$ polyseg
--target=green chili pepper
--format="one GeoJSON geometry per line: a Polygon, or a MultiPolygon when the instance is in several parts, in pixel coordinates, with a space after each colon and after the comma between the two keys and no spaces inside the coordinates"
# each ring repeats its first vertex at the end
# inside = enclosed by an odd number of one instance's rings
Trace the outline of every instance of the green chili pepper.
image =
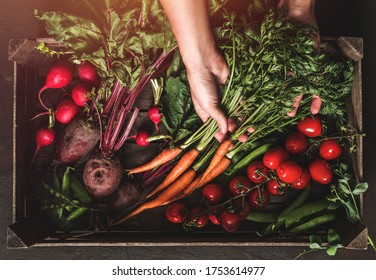
{"type": "Polygon", "coordinates": [[[311,220],[296,227],[291,229],[290,232],[294,234],[313,229],[319,226],[320,225],[331,222],[331,221],[335,220],[336,216],[335,214],[327,214],[314,218],[311,220]]]}
{"type": "Polygon", "coordinates": [[[277,213],[271,212],[265,212],[255,211],[251,211],[249,215],[248,215],[246,219],[252,221],[262,223],[268,223],[273,222],[277,219],[278,215],[277,213]]]}
{"type": "Polygon", "coordinates": [[[236,164],[233,168],[229,173],[230,174],[227,175],[232,176],[241,170],[245,169],[251,162],[261,156],[268,151],[273,144],[272,143],[268,143],[259,147],[253,151],[236,164]]]}
{"type": "Polygon", "coordinates": [[[327,209],[330,203],[331,202],[325,199],[321,199],[302,206],[294,210],[289,214],[286,217],[285,224],[286,228],[288,228],[294,224],[299,222],[303,220],[305,218],[309,216],[327,209]]]}
{"type": "Polygon", "coordinates": [[[70,186],[72,190],[79,200],[84,204],[89,204],[91,201],[91,199],[86,190],[82,184],[73,173],[70,177],[70,181],[71,185],[70,186]]]}

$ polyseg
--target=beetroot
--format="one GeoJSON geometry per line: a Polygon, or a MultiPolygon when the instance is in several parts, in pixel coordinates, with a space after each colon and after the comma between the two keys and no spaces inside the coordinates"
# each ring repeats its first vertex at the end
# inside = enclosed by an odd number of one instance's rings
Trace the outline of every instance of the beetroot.
{"type": "Polygon", "coordinates": [[[131,181],[127,179],[127,180],[123,181],[120,185],[116,190],[109,201],[109,205],[112,209],[116,210],[120,210],[128,207],[131,206],[139,200],[140,196],[140,194],[138,190],[136,185],[131,181]]]}
{"type": "Polygon", "coordinates": [[[72,90],[71,95],[73,100],[76,105],[81,107],[85,105],[89,100],[89,95],[91,91],[92,86],[86,83],[82,82],[80,83],[78,83],[72,90]]]}
{"type": "Polygon", "coordinates": [[[55,160],[57,163],[66,164],[72,163],[76,161],[90,152],[97,144],[99,140],[100,134],[98,129],[89,125],[86,120],[80,118],[76,118],[66,126],[62,136],[58,139],[55,150],[55,160]]]}
{"type": "Polygon", "coordinates": [[[122,176],[122,167],[118,158],[112,157],[107,157],[102,155],[98,155],[93,157],[88,161],[86,163],[83,173],[83,179],[85,187],[88,192],[93,199],[98,200],[106,197],[112,194],[116,190],[120,183],[122,176]]]}
{"type": "Polygon", "coordinates": [[[67,99],[66,100],[62,100],[58,105],[56,109],[55,115],[57,120],[61,123],[63,124],[67,124],[76,116],[79,111],[79,107],[71,100],[67,99]]]}
{"type": "Polygon", "coordinates": [[[78,67],[78,75],[80,80],[89,84],[93,86],[98,86],[100,81],[100,79],[97,73],[95,68],[90,62],[86,61],[83,61],[78,67]]]}

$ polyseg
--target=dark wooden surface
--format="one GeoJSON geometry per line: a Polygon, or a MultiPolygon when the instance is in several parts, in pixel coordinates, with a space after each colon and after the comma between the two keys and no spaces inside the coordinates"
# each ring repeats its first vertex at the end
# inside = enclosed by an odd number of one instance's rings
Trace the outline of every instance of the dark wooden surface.
{"type": "MultiPolygon", "coordinates": [[[[249,247],[235,248],[231,246],[202,248],[198,247],[154,247],[88,248],[84,247],[68,248],[33,248],[26,250],[9,250],[5,248],[6,228],[11,222],[11,189],[12,185],[11,168],[12,127],[11,123],[12,109],[12,63],[8,61],[2,61],[3,71],[1,82],[4,94],[1,104],[2,108],[0,112],[3,130],[1,130],[1,150],[4,154],[1,158],[0,197],[0,207],[5,217],[0,222],[0,258],[10,259],[17,259],[21,258],[32,259],[48,258],[53,259],[66,259],[117,258],[160,259],[166,258],[181,259],[212,258],[225,259],[229,258],[238,259],[291,259],[300,253],[304,249],[299,247],[280,248],[270,247],[249,247]]],[[[376,234],[374,211],[376,206],[372,202],[375,198],[375,190],[371,188],[375,183],[376,176],[374,171],[375,167],[373,160],[375,153],[373,146],[375,136],[372,123],[375,118],[375,110],[371,107],[375,97],[372,92],[375,87],[374,70],[376,59],[371,50],[376,44],[375,35],[371,33],[376,13],[376,5],[368,1],[361,3],[352,3],[356,1],[325,0],[318,0],[317,14],[321,31],[323,35],[336,35],[359,36],[365,38],[365,55],[363,72],[364,78],[364,129],[367,134],[365,141],[365,158],[364,179],[370,183],[371,189],[365,196],[365,222],[370,228],[370,234],[376,234]]],[[[33,8],[48,9],[62,9],[67,10],[65,1],[29,1],[24,0],[20,1],[0,1],[0,24],[4,26],[5,32],[1,34],[3,40],[1,45],[2,59],[6,58],[8,43],[9,38],[32,38],[45,36],[40,23],[34,20],[32,12],[33,8]]],[[[335,258],[340,259],[375,259],[375,253],[370,250],[366,251],[357,251],[341,250],[335,258]]],[[[323,259],[330,258],[322,252],[304,256],[309,259],[323,259]]]]}

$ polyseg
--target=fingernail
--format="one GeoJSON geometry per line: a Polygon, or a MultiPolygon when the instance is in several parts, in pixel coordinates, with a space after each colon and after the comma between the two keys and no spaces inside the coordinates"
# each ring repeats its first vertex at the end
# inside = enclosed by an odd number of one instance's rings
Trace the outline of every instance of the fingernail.
{"type": "Polygon", "coordinates": [[[227,129],[225,127],[221,126],[220,128],[220,132],[224,134],[228,133],[227,132],[227,129]]]}

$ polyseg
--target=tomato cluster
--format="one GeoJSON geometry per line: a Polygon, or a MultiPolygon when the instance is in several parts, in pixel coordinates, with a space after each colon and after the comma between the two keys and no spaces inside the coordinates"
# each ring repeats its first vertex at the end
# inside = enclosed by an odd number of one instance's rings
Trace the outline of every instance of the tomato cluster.
{"type": "Polygon", "coordinates": [[[319,143],[319,157],[306,164],[307,168],[300,163],[296,159],[310,148],[309,138],[317,138],[321,135],[323,130],[320,118],[316,117],[309,117],[298,122],[296,130],[287,135],[284,142],[284,146],[275,146],[269,149],[261,158],[250,163],[246,169],[246,176],[238,175],[232,178],[227,187],[219,184],[211,183],[203,187],[201,194],[205,206],[196,206],[189,210],[180,202],[169,205],[166,211],[167,219],[174,223],[183,223],[198,227],[204,227],[209,221],[215,225],[219,225],[228,232],[234,232],[239,228],[241,221],[245,220],[253,209],[265,209],[270,202],[270,196],[280,196],[290,189],[301,190],[307,187],[312,180],[320,184],[327,185],[332,181],[333,173],[328,161],[336,159],[341,155],[342,149],[338,142],[334,139],[314,140],[319,143]]]}

